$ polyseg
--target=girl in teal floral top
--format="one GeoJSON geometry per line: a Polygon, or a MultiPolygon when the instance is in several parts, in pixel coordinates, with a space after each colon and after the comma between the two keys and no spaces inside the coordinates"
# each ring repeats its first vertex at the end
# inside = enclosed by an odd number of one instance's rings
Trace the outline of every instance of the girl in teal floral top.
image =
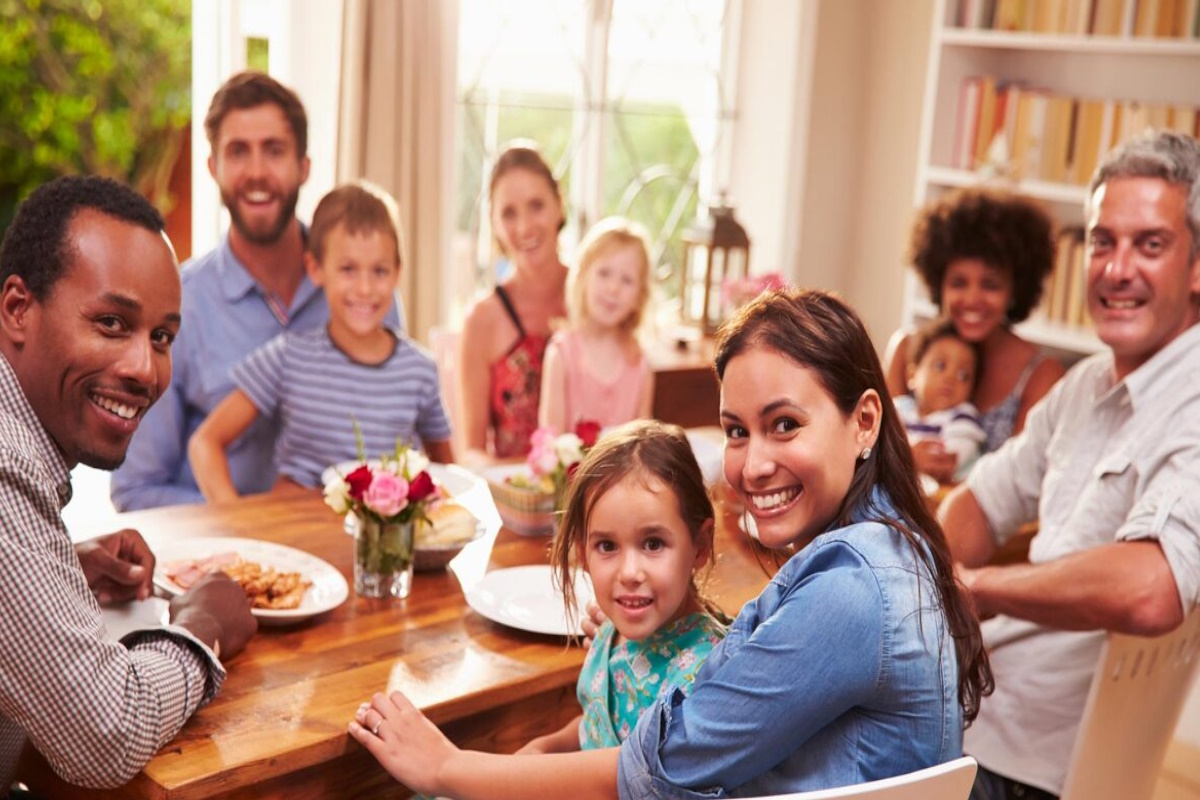
{"type": "Polygon", "coordinates": [[[564,520],[553,546],[552,559],[570,615],[578,614],[570,588],[580,567],[590,575],[598,604],[608,617],[588,652],[576,689],[583,713],[558,732],[534,739],[520,751],[529,754],[618,746],[634,728],[641,712],[673,687],[688,690],[704,658],[725,633],[726,617],[702,598],[693,576],[711,561],[715,513],[690,446],[681,428],[653,421],[638,421],[621,426],[602,438],[586,456],[571,481],[564,520]]]}

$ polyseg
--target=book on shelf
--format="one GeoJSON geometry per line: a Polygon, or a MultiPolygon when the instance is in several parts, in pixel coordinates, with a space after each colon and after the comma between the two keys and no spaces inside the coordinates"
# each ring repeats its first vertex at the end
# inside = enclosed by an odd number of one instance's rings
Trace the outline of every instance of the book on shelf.
{"type": "Polygon", "coordinates": [[[990,76],[984,76],[982,80],[980,101],[978,115],[978,120],[975,126],[976,133],[972,164],[977,167],[985,162],[986,155],[995,133],[995,122],[998,99],[996,80],[990,76]]]}
{"type": "Polygon", "coordinates": [[[1076,226],[1071,226],[1061,230],[1056,239],[1054,266],[1044,288],[1044,293],[1037,314],[1044,320],[1055,324],[1078,328],[1090,328],[1091,324],[1087,309],[1086,249],[1083,228],[1076,226]]]}
{"type": "Polygon", "coordinates": [[[1089,33],[1096,36],[1120,36],[1122,32],[1126,0],[1094,0],[1089,33]]]}
{"type": "Polygon", "coordinates": [[[1081,100],[1076,101],[1076,119],[1072,151],[1073,155],[1069,178],[1071,183],[1080,184],[1088,183],[1101,157],[1109,148],[1104,146],[1104,126],[1106,111],[1111,118],[1111,104],[1101,100],[1081,100]]]}
{"type": "Polygon", "coordinates": [[[1146,38],[1200,38],[1200,0],[958,0],[953,15],[953,26],[971,29],[1035,33],[1051,35],[1083,35],[1146,38]]]}
{"type": "Polygon", "coordinates": [[[1016,83],[1000,83],[995,77],[983,75],[966,77],[960,87],[955,123],[955,134],[950,167],[1003,174],[1018,180],[1032,180],[1058,184],[1087,185],[1097,164],[1115,146],[1149,128],[1170,129],[1200,138],[1200,109],[1185,104],[1145,103],[1141,101],[1074,97],[1016,83]],[[996,153],[1005,153],[1003,164],[995,163],[996,153]]]}
{"type": "Polygon", "coordinates": [[[979,107],[982,84],[982,79],[978,77],[971,77],[964,80],[960,87],[952,159],[952,166],[959,169],[969,170],[974,168],[974,158],[976,127],[979,116],[979,107]]]}
{"type": "Polygon", "coordinates": [[[1040,177],[1040,167],[1042,156],[1045,118],[1049,94],[1044,90],[1028,89],[1023,91],[1018,103],[1018,116],[1014,130],[1014,139],[1012,144],[1013,174],[1019,180],[1028,180],[1040,177]]]}

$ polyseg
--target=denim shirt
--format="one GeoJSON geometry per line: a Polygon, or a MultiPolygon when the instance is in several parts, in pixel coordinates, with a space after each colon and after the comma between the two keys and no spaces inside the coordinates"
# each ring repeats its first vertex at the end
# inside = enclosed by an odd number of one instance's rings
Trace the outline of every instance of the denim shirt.
{"type": "MultiPolygon", "coordinates": [[[[743,608],[725,639],[714,649],[698,675],[689,697],[676,690],[649,708],[621,749],[618,773],[620,798],[714,798],[768,795],[841,786],[889,777],[941,763],[961,755],[962,723],[955,649],[929,568],[895,529],[866,519],[866,509],[858,509],[851,525],[821,534],[788,561],[758,597],[743,608]]],[[[871,503],[891,514],[891,503],[877,491],[871,503]]]]}

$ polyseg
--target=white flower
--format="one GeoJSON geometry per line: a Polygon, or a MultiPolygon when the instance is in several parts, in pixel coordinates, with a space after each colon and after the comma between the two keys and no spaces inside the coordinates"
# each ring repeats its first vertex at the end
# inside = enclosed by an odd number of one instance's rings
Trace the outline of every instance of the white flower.
{"type": "Polygon", "coordinates": [[[324,501],[336,514],[345,515],[350,509],[349,486],[341,476],[335,474],[325,486],[323,491],[324,501]]]}
{"type": "Polygon", "coordinates": [[[583,443],[579,436],[573,433],[564,433],[555,438],[554,443],[556,454],[560,463],[564,468],[583,460],[583,443]]]}
{"type": "Polygon", "coordinates": [[[421,451],[414,449],[408,449],[399,461],[399,467],[398,474],[402,476],[406,476],[410,479],[423,471],[428,469],[430,462],[429,458],[421,451]]]}

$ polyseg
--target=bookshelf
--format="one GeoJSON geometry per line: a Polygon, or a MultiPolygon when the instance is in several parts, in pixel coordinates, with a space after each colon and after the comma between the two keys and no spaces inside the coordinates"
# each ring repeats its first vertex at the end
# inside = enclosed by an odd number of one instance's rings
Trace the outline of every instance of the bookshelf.
{"type": "MultiPolygon", "coordinates": [[[[983,184],[1000,186],[1038,199],[1063,229],[1082,227],[1087,181],[1097,160],[1119,140],[1146,127],[1168,127],[1200,135],[1200,0],[936,0],[927,70],[914,201],[918,207],[955,188],[983,184]],[[1095,34],[1098,25],[1110,34],[1095,34]]],[[[1067,307],[1069,276],[1056,275],[1049,279],[1043,305],[1015,331],[1067,363],[1103,348],[1080,309],[1067,307]]],[[[937,314],[918,278],[910,272],[904,285],[904,324],[913,326],[937,314]]],[[[1056,272],[1078,268],[1083,253],[1064,244],[1056,272]]]]}

